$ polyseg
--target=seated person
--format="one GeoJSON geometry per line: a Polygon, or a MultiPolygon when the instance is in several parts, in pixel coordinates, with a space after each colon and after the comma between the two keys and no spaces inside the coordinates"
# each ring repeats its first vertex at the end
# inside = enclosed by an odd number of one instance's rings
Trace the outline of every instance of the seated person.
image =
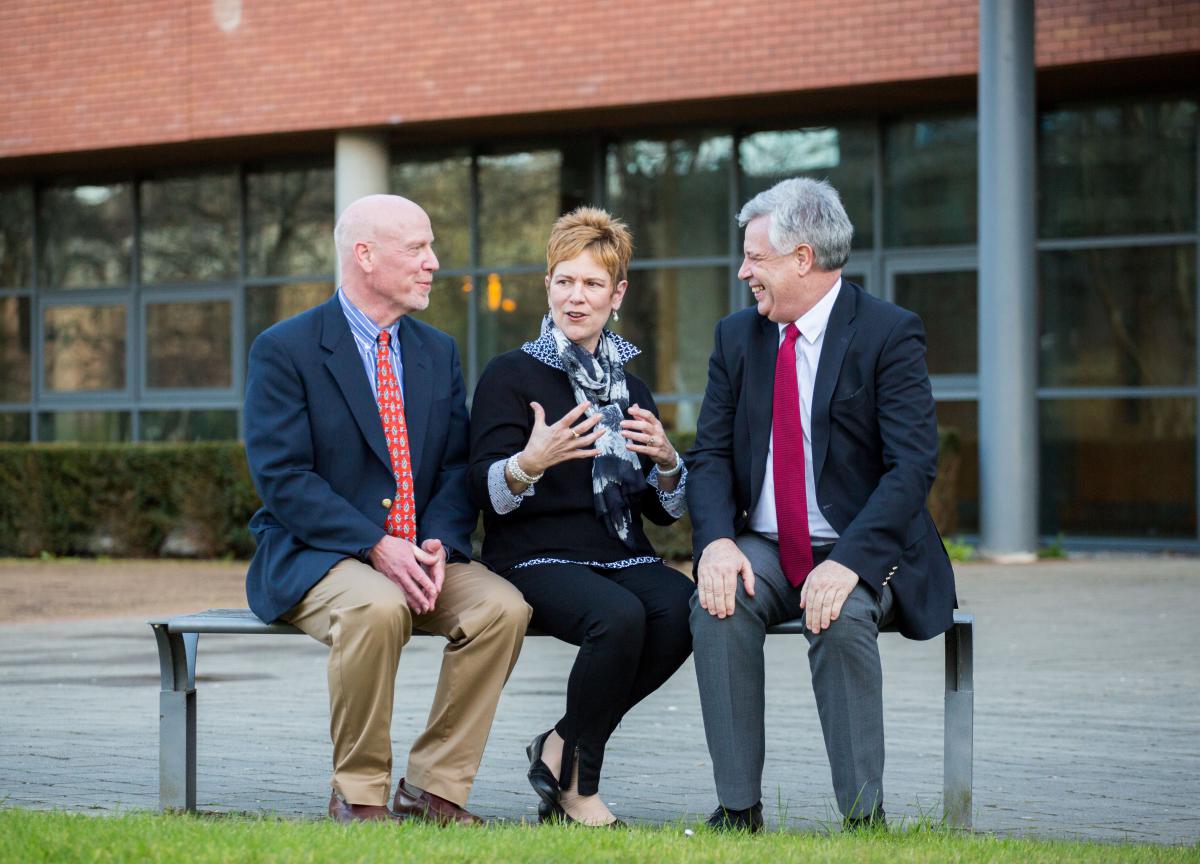
{"type": "Polygon", "coordinates": [[[623,367],[640,350],[604,327],[623,301],[632,242],[626,226],[600,209],[581,208],[557,220],[548,242],[548,309],[539,338],[493,359],[478,382],[472,411],[470,488],[485,517],[484,562],[518,587],[533,610],[531,626],[580,647],[567,682],[565,712],[551,729],[535,737],[529,747],[529,780],[542,800],[541,815],[596,826],[620,824],[597,793],[606,743],[625,713],[669,678],[692,651],[687,614],[694,583],[657,557],[642,528],[642,516],[667,525],[684,513],[685,468],[665,434],[648,387],[623,367]]]}

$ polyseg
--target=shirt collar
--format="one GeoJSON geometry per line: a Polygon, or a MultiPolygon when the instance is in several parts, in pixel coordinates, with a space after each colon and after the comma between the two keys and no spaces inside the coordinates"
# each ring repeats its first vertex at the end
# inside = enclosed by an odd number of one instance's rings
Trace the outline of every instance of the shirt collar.
{"type": "Polygon", "coordinates": [[[375,345],[381,329],[386,329],[390,336],[390,345],[398,354],[398,333],[399,319],[387,328],[380,328],[364,313],[351,302],[339,285],[337,294],[341,307],[356,341],[366,345],[375,345]]]}
{"type": "MultiPolygon", "coordinates": [[[[842,280],[840,276],[830,290],[807,312],[794,322],[804,339],[810,344],[815,344],[821,337],[827,325],[842,284],[842,280]]],[[[781,338],[784,331],[788,324],[778,324],[781,338]]]]}
{"type": "MultiPolygon", "coordinates": [[[[538,339],[526,342],[522,346],[523,351],[543,363],[556,369],[563,369],[554,337],[548,332],[544,330],[538,339]]],[[[605,334],[612,338],[615,344],[619,360],[622,365],[642,353],[640,348],[617,334],[605,329],[605,334]]]]}

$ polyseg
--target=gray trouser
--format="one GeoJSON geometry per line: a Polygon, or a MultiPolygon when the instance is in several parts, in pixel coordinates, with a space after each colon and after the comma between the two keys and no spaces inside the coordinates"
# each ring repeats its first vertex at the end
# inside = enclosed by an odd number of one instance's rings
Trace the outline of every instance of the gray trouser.
{"type": "MultiPolygon", "coordinates": [[[[736,542],[751,563],[755,576],[755,596],[749,597],[739,579],[734,614],[720,620],[702,608],[693,594],[691,617],[695,664],[708,747],[712,759],[719,803],[729,809],[747,809],[762,799],[761,781],[765,757],[764,691],[764,643],[767,627],[801,616],[800,589],[792,587],[780,569],[777,543],[755,533],[739,535],[736,542]]],[[[882,809],[884,754],[881,667],[877,639],[880,627],[890,619],[892,603],[891,587],[885,588],[880,599],[861,581],[844,603],[840,617],[818,635],[806,631],[812,682],[838,805],[844,817],[864,817],[882,809]]]]}

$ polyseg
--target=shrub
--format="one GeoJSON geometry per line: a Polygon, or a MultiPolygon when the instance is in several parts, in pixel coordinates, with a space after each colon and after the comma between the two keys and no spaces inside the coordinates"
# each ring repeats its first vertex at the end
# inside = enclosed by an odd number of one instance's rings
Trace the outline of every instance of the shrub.
{"type": "MultiPolygon", "coordinates": [[[[248,558],[255,548],[246,523],[261,503],[250,478],[243,446],[237,441],[178,444],[0,444],[0,554],[27,557],[107,554],[112,556],[151,557],[166,554],[248,558]]],[[[944,537],[952,533],[956,502],[953,485],[957,473],[958,439],[952,430],[942,436],[939,479],[930,495],[930,505],[944,537]]],[[[687,515],[668,528],[647,523],[647,533],[659,554],[667,558],[691,558],[691,524],[687,515]]],[[[691,433],[674,433],[671,438],[681,454],[695,441],[691,433]]]]}
{"type": "Polygon", "coordinates": [[[192,444],[30,445],[0,445],[0,554],[27,556],[108,554],[136,557],[156,556],[168,550],[169,538],[175,547],[204,557],[249,556],[254,547],[245,523],[259,504],[249,476],[243,448],[238,442],[208,442],[192,444]]]}

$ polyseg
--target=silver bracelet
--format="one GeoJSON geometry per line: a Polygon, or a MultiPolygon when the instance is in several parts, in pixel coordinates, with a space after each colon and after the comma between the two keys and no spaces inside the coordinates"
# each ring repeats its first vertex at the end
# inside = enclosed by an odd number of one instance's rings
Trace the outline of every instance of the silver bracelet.
{"type": "Polygon", "coordinates": [[[683,460],[677,450],[675,452],[675,464],[670,470],[664,470],[660,467],[658,471],[658,477],[673,477],[681,472],[683,465],[683,460]]]}
{"type": "Polygon", "coordinates": [[[507,461],[506,466],[507,470],[516,481],[525,484],[529,487],[533,485],[544,476],[544,472],[534,475],[527,474],[520,466],[518,461],[519,453],[514,453],[507,461]]]}

